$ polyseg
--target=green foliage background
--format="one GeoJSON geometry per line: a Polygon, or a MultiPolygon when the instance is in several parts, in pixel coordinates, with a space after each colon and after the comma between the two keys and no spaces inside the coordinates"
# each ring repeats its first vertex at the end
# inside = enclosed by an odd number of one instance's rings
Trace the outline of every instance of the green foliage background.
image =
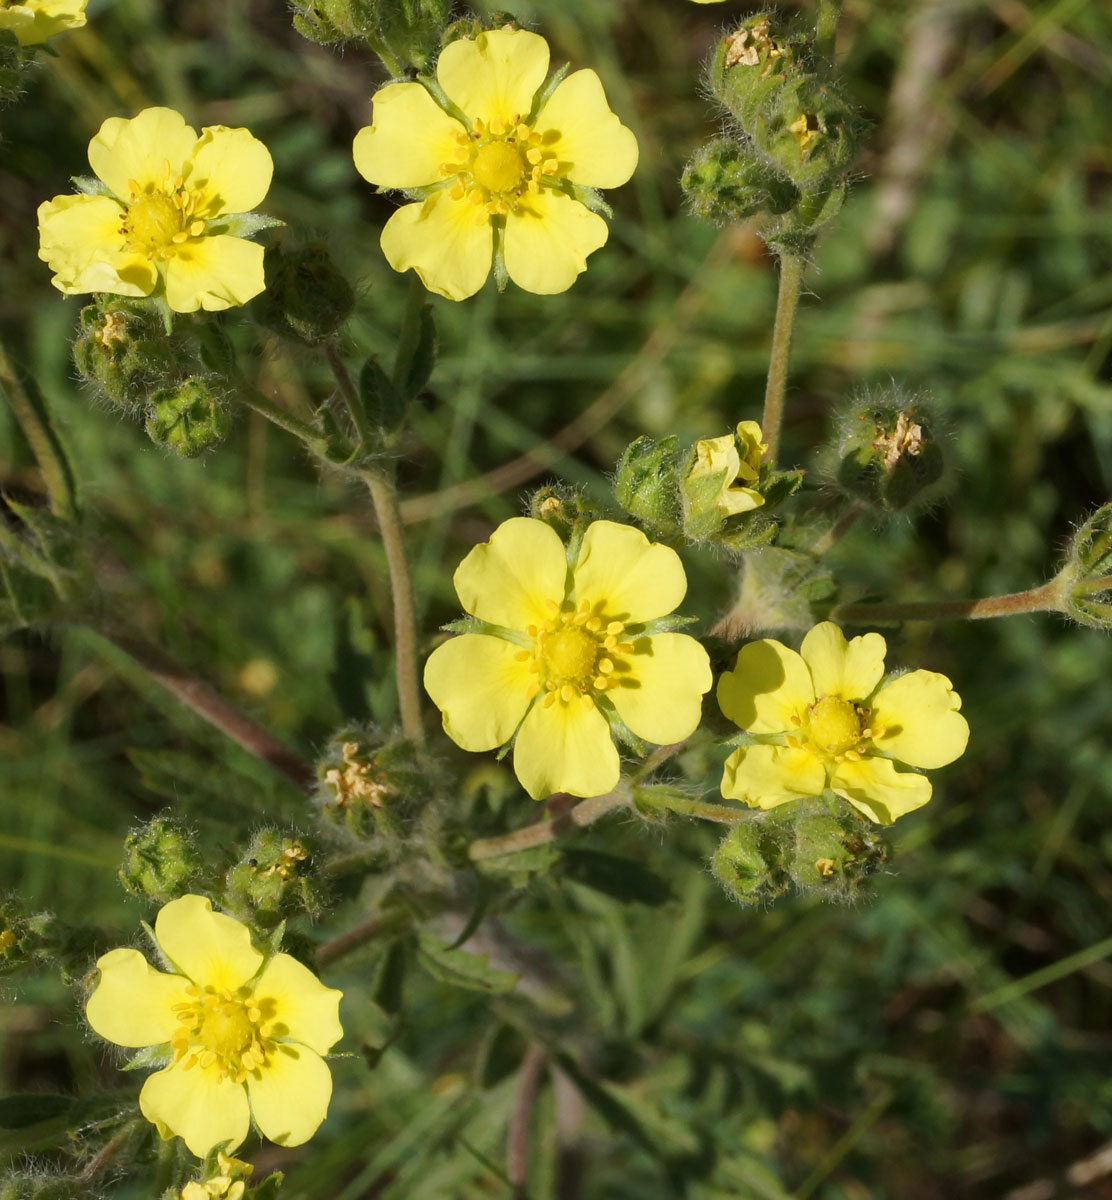
{"type": "MultiPolygon", "coordinates": [[[[613,819],[577,836],[562,869],[526,885],[506,927],[551,955],[574,1011],[541,1020],[564,1065],[543,1084],[533,1118],[531,1195],[593,1198],[971,1197],[1088,1195],[1065,1172],[1112,1140],[1112,831],[1112,650],[1105,635],[1045,617],[889,629],[890,662],[945,671],[961,693],[973,733],[967,757],[936,777],[935,801],[894,828],[894,857],[868,902],[847,908],[789,896],[767,910],[729,904],[704,868],[717,831],[678,822],[656,830],[613,819]],[[592,849],[631,860],[624,877],[592,849]]],[[[838,45],[850,91],[875,128],[847,206],[820,246],[797,329],[783,462],[809,466],[846,396],[892,381],[935,397],[947,429],[951,493],[922,517],[885,526],[861,520],[830,559],[852,595],[913,600],[1025,589],[1053,573],[1071,528],[1109,496],[1112,467],[1112,9],[1082,0],[847,0],[838,45]],[[887,217],[897,170],[916,157],[903,214],[887,217]]],[[[19,105],[0,112],[0,334],[24,371],[36,378],[71,451],[97,528],[95,559],[128,620],[310,757],[342,721],[395,719],[385,565],[363,495],[245,411],[225,446],[195,462],[169,457],[77,386],[67,350],[80,302],[56,294],[36,253],[34,208],[85,170],[86,143],[104,118],[166,103],[199,124],[246,125],[272,149],[277,173],[265,210],[327,243],[360,292],[346,336],[351,358],[391,349],[407,285],[383,264],[376,237],[392,206],[356,177],[349,147],[382,74],[368,54],[311,47],[293,32],[283,4],[90,0],[88,29],[59,39],[19,105]]],[[[643,150],[638,175],[615,194],[611,239],[570,294],[553,298],[487,289],[465,304],[434,300],[442,353],[400,467],[411,501],[407,511],[425,637],[458,613],[447,566],[522,504],[520,485],[457,506],[451,487],[535,449],[603,397],[613,416],[543,470],[604,493],[617,453],[636,434],[713,436],[759,413],[775,289],[775,268],[750,230],[717,231],[684,214],[677,181],[684,161],[720,121],[700,93],[698,66],[740,2],[702,9],[683,0],[537,0],[514,10],[551,39],[554,60],[595,67],[643,150]]],[[[240,843],[264,821],[303,825],[310,814],[297,792],[177,706],[104,642],[74,628],[0,642],[0,891],[99,929],[95,950],[129,941],[149,910],[125,896],[114,878],[126,830],[162,810],[184,817],[205,847],[240,843]]],[[[257,1162],[285,1169],[290,1200],[506,1197],[504,1133],[536,1007],[517,996],[488,997],[409,974],[399,1009],[371,947],[326,974],[347,993],[333,1113],[314,1142],[295,1151],[258,1150],[257,1162]]],[[[4,1093],[136,1087],[81,1025],[79,987],[24,974],[0,989],[0,1085],[4,1093]]],[[[275,345],[247,312],[226,321],[262,386],[294,406],[330,390],[322,360],[275,345]]],[[[710,624],[734,586],[728,562],[689,552],[689,610],[710,624]]],[[[33,459],[6,410],[0,407],[0,486],[17,496],[42,494],[33,459]]],[[[515,827],[534,814],[503,769],[477,758],[470,787],[515,827]]],[[[323,940],[353,923],[358,904],[312,933],[323,940]]],[[[119,1197],[150,1195],[150,1181],[110,1185],[119,1197]]]]}

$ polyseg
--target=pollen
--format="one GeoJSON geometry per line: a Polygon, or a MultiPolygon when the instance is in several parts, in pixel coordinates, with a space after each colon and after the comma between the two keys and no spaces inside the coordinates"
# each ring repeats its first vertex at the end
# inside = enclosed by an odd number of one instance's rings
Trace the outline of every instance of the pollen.
{"type": "Polygon", "coordinates": [[[138,193],[124,213],[120,232],[125,236],[127,249],[135,253],[145,254],[149,259],[173,257],[177,246],[204,233],[205,223],[192,217],[196,197],[175,187],[172,191],[157,189],[138,193]]]}
{"type": "Polygon", "coordinates": [[[275,1042],[266,1035],[267,1020],[247,988],[241,988],[234,992],[207,987],[203,990],[196,989],[196,999],[178,1006],[176,1011],[180,1024],[170,1040],[175,1062],[180,1062],[186,1071],[199,1065],[203,1069],[215,1068],[220,1077],[242,1084],[248,1074],[264,1066],[275,1049],[275,1042]]]}
{"type": "Polygon", "coordinates": [[[633,644],[618,641],[625,628],[621,621],[607,622],[592,613],[588,604],[582,603],[578,609],[562,609],[540,627],[530,626],[529,633],[534,639],[533,651],[518,653],[519,660],[530,659],[530,670],[538,676],[538,693],[541,680],[547,693],[543,702],[550,706],[557,698],[567,704],[578,697],[587,709],[594,706],[596,696],[620,685],[619,672],[629,669],[623,657],[633,651],[633,644]]]}
{"type": "Polygon", "coordinates": [[[844,756],[855,748],[862,739],[864,731],[860,712],[852,703],[834,696],[824,696],[809,709],[809,737],[813,747],[829,755],[844,756]]]}

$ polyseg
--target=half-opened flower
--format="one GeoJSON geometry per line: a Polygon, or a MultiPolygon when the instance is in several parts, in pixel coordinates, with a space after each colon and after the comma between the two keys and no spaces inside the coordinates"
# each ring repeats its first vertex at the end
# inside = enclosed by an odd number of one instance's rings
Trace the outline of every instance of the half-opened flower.
{"type": "Polygon", "coordinates": [[[735,433],[696,442],[694,461],[688,475],[689,482],[715,476],[722,476],[721,489],[715,501],[715,506],[723,517],[743,513],[764,505],[764,496],[753,486],[759,479],[761,459],[768,447],[763,443],[760,425],[754,421],[743,421],[738,424],[735,433]]]}
{"type": "Polygon", "coordinates": [[[875,822],[886,824],[928,802],[933,791],[928,778],[914,770],[900,770],[897,764],[926,769],[940,767],[961,757],[968,739],[968,724],[959,712],[961,701],[946,676],[921,669],[884,680],[885,638],[873,632],[847,641],[838,626],[824,621],[805,635],[799,654],[775,640],[758,640],[741,647],[734,668],[720,678],[716,694],[724,715],[755,737],[756,743],[734,751],[725,764],[721,794],[767,810],[796,798],[817,796],[830,789],[875,822]]]}
{"type": "Polygon", "coordinates": [[[52,283],[65,294],[104,292],[130,296],[163,296],[173,311],[220,310],[245,303],[264,289],[263,248],[240,235],[277,223],[250,213],[264,199],[272,177],[272,160],[265,146],[243,128],[205,127],[199,136],[175,110],[149,107],[133,119],[107,118],[89,145],[89,161],[98,179],[88,181],[82,194],[58,196],[39,207],[40,256],[55,273],[52,283]]]}
{"type": "Polygon", "coordinates": [[[169,1063],[145,1081],[139,1097],[140,1110],[166,1140],[178,1135],[199,1158],[223,1142],[233,1151],[248,1134],[252,1120],[263,1135],[284,1146],[307,1142],[326,1116],[332,1088],[330,1072],[322,1057],[343,1034],[337,1014],[341,992],[325,987],[305,966],[282,952],[268,957],[253,945],[249,929],[225,914],[213,911],[208,898],[188,894],[165,905],[157,916],[153,932],[170,972],[155,970],[137,950],[120,948],[103,955],[96,964],[101,975],[86,1005],[86,1017],[94,1032],[120,1046],[151,1049],[142,1060],[156,1062],[160,1055],[169,1063]]]}
{"type": "Polygon", "coordinates": [[[444,109],[420,82],[387,84],[373,98],[373,124],[358,131],[353,148],[355,167],[371,184],[409,192],[417,200],[394,213],[383,230],[380,243],[389,264],[398,272],[414,268],[427,288],[456,301],[479,291],[497,255],[510,279],[529,292],[549,294],[565,291],[586,267],[586,257],[608,240],[607,222],[582,201],[596,202],[588,189],[616,187],[630,179],[639,157],[635,138],[608,107],[599,78],[593,70],[578,70],[548,90],[549,47],[542,37],[524,30],[499,29],[448,44],[437,63],[437,80],[452,109],[444,109]]]}
{"type": "Polygon", "coordinates": [[[677,553],[650,541],[638,529],[604,520],[590,524],[573,559],[552,527],[532,518],[515,518],[502,523],[487,542],[473,548],[454,573],[454,584],[463,607],[477,621],[476,632],[467,632],[439,646],[427,660],[424,685],[442,713],[445,731],[464,750],[487,751],[514,741],[514,771],[528,793],[537,800],[559,791],[587,797],[610,791],[619,781],[620,764],[611,729],[626,729],[650,743],[669,744],[686,738],[699,724],[702,697],[713,683],[707,654],[693,637],[670,631],[665,617],[683,601],[687,581],[677,553]]]}
{"type": "Polygon", "coordinates": [[[42,43],[52,36],[70,29],[78,28],[86,24],[85,11],[87,0],[25,0],[13,3],[9,0],[0,0],[0,30],[12,30],[20,45],[33,45],[42,43]]]}

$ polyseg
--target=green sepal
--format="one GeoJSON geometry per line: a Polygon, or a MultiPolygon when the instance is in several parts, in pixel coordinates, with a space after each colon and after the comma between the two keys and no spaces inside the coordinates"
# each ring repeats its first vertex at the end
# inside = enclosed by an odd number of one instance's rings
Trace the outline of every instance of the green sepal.
{"type": "Polygon", "coordinates": [[[557,88],[567,75],[571,64],[564,64],[553,72],[534,94],[528,114],[524,117],[524,124],[532,125],[557,88]]]}
{"type": "Polygon", "coordinates": [[[133,1054],[121,1068],[128,1071],[134,1070],[160,1069],[169,1065],[173,1060],[173,1054],[168,1043],[144,1048],[133,1054]]]}
{"type": "Polygon", "coordinates": [[[114,196],[110,189],[98,178],[94,176],[73,176],[70,181],[79,193],[95,196],[103,195],[114,196]]]}
{"type": "Polygon", "coordinates": [[[609,220],[613,218],[613,210],[595,189],[576,184],[570,184],[567,189],[567,194],[590,210],[609,220]]]}
{"type": "Polygon", "coordinates": [[[209,220],[206,224],[206,232],[211,235],[221,234],[244,238],[249,238],[266,229],[285,226],[285,221],[260,213],[248,212],[249,213],[225,214],[209,220]]]}

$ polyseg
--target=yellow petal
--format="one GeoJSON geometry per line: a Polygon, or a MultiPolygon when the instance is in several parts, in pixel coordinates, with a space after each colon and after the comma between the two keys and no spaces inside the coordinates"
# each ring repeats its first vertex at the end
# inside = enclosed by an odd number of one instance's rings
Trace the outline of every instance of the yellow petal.
{"type": "Polygon", "coordinates": [[[460,39],[449,44],[441,54],[437,67],[437,77],[446,94],[470,118],[481,118],[486,124],[497,118],[507,123],[512,117],[524,118],[529,113],[533,97],[547,75],[549,62],[549,48],[544,38],[526,31],[498,29],[482,33],[475,39],[460,39]]]}
{"type": "Polygon", "coordinates": [[[722,796],[740,800],[754,807],[769,809],[794,799],[821,795],[826,785],[826,772],[822,763],[808,750],[779,746],[756,745],[736,750],[726,761],[721,786],[722,796]]]}
{"type": "Polygon", "coordinates": [[[87,0],[28,0],[22,3],[0,5],[0,30],[11,30],[21,46],[39,44],[55,34],[85,25],[86,19],[84,12],[87,0]]]}
{"type": "Polygon", "coordinates": [[[567,703],[559,699],[547,707],[540,701],[534,705],[522,723],[514,748],[514,770],[520,782],[533,799],[539,800],[557,792],[567,792],[577,796],[586,797],[607,793],[616,786],[620,773],[619,755],[612,741],[608,724],[596,707],[586,708],[576,695],[567,703]]]}
{"type": "Polygon", "coordinates": [[[578,70],[563,80],[538,115],[534,128],[542,135],[544,150],[556,155],[559,165],[556,174],[577,184],[598,188],[615,187],[625,183],[632,175],[638,160],[638,146],[633,134],[609,108],[600,79],[592,69],[578,70]]]}
{"type": "Polygon", "coordinates": [[[479,290],[489,275],[493,256],[493,234],[489,221],[476,222],[476,208],[465,199],[453,200],[446,190],[435,193],[423,202],[406,205],[393,214],[382,231],[380,245],[389,265],[398,272],[414,269],[427,289],[454,301],[465,299],[479,290]]]}
{"type": "Polygon", "coordinates": [[[199,308],[209,311],[217,311],[244,304],[265,289],[263,246],[241,238],[223,234],[192,239],[178,247],[173,258],[166,261],[163,268],[167,302],[175,312],[194,312],[199,308]]]}
{"type": "Polygon", "coordinates": [[[321,1055],[325,1053],[344,1035],[338,1013],[342,992],[323,985],[313,972],[288,954],[277,954],[270,960],[253,988],[253,998],[267,1024],[265,1035],[302,1043],[321,1055]]]}
{"type": "Polygon", "coordinates": [[[244,128],[210,126],[203,129],[192,155],[192,166],[186,176],[185,183],[188,192],[199,193],[197,217],[208,218],[223,214],[244,213],[254,210],[264,199],[270,186],[274,164],[265,145],[244,128]]]}
{"type": "Polygon", "coordinates": [[[451,162],[458,171],[460,165],[454,157],[460,146],[454,136],[462,131],[462,126],[439,107],[420,83],[398,83],[385,86],[376,93],[373,100],[372,125],[359,130],[353,144],[354,163],[361,177],[380,187],[405,189],[430,185],[441,181],[440,165],[451,162]]]}
{"type": "Polygon", "coordinates": [[[890,824],[897,818],[922,806],[930,800],[932,792],[931,782],[924,776],[910,772],[898,772],[890,760],[877,757],[868,757],[855,762],[844,762],[835,766],[830,785],[835,792],[847,800],[867,817],[879,824],[890,824]]]}
{"type": "Polygon", "coordinates": [[[737,438],[741,445],[738,473],[739,477],[746,482],[755,482],[759,477],[760,464],[768,447],[762,440],[763,434],[758,422],[750,420],[739,422],[736,428],[737,438]]]}
{"type": "Polygon", "coordinates": [[[892,680],[878,691],[873,702],[869,724],[879,726],[882,731],[875,741],[876,746],[899,760],[915,767],[937,768],[956,760],[965,750],[969,734],[968,723],[960,714],[961,700],[947,677],[939,673],[917,670],[892,680]]]}
{"type": "Polygon", "coordinates": [[[115,195],[126,202],[131,199],[131,181],[137,183],[141,191],[148,186],[161,187],[165,182],[164,164],[168,161],[171,176],[181,173],[197,142],[197,134],[174,109],[153,107],[143,110],[134,119],[107,118],[90,143],[88,155],[91,168],[115,195]]]}
{"type": "Polygon", "coordinates": [[[516,660],[520,647],[503,639],[486,635],[464,634],[438,647],[427,660],[424,673],[425,688],[441,712],[445,731],[457,745],[471,752],[489,751],[508,742],[524,716],[530,702],[529,688],[539,677],[529,671],[527,662],[516,660]]]}
{"type": "Polygon", "coordinates": [[[139,952],[133,949],[120,948],[101,956],[96,963],[100,978],[86,1005],[86,1017],[91,1028],[103,1038],[118,1045],[130,1047],[144,1047],[168,1042],[180,1022],[172,1009],[175,1005],[189,1002],[189,980],[179,975],[167,974],[154,969],[139,952]]]}
{"type": "Polygon", "coordinates": [[[247,1076],[247,1090],[254,1119],[263,1135],[280,1145],[293,1146],[307,1142],[325,1119],[332,1092],[332,1081],[328,1066],[314,1051],[305,1046],[287,1043],[278,1045],[275,1053],[269,1055],[263,1067],[247,1076]]]}
{"type": "Polygon", "coordinates": [[[710,689],[713,679],[708,656],[700,643],[690,636],[674,633],[664,633],[635,640],[636,652],[627,659],[629,670],[614,673],[620,685],[606,693],[633,734],[652,742],[663,745],[681,741],[695,731],[700,721],[703,695],[710,689]]]}
{"type": "Polygon", "coordinates": [[[250,1111],[244,1086],[219,1077],[215,1067],[203,1068],[197,1065],[186,1071],[180,1062],[151,1075],[145,1082],[139,1096],[140,1109],[146,1119],[156,1125],[164,1140],[176,1135],[182,1137],[191,1152],[202,1159],[217,1144],[228,1140],[231,1144],[224,1149],[233,1150],[245,1139],[250,1127],[250,1111]]]}
{"type": "Polygon", "coordinates": [[[592,610],[609,619],[637,623],[654,619],[672,612],[683,600],[687,585],[685,573],[678,555],[670,547],[650,542],[642,532],[634,527],[609,521],[595,521],[587,528],[573,572],[573,598],[578,608],[585,601],[592,610]]]}
{"type": "Polygon", "coordinates": [[[566,552],[562,542],[551,526],[532,518],[512,518],[499,525],[487,542],[475,546],[459,565],[453,577],[454,586],[465,611],[482,620],[522,632],[530,625],[539,625],[553,614],[552,604],[559,606],[564,601],[567,572],[566,552]]]}
{"type": "Polygon", "coordinates": [[[211,986],[217,989],[236,989],[256,974],[263,963],[263,956],[252,946],[250,932],[244,925],[225,914],[214,912],[207,897],[189,894],[167,903],[160,911],[155,922],[155,935],[160,947],[177,969],[200,987],[211,986]]]}
{"type": "Polygon", "coordinates": [[[124,247],[124,236],[119,232],[124,208],[110,196],[61,195],[39,206],[38,213],[40,244],[39,255],[56,274],[51,283],[65,293],[105,292],[134,296],[150,295],[158,281],[157,270],[146,257],[128,252],[124,247]]]}
{"type": "Polygon", "coordinates": [[[600,216],[565,194],[543,187],[538,194],[525,192],[517,209],[507,214],[504,253],[506,269],[511,280],[525,290],[542,295],[556,294],[567,290],[585,269],[587,256],[605,244],[608,234],[606,222],[600,216]]]}
{"type": "Polygon", "coordinates": [[[810,669],[817,697],[832,696],[849,701],[859,701],[870,695],[883,676],[886,647],[885,639],[875,632],[856,637],[847,642],[840,628],[832,622],[822,622],[811,629],[803,640],[800,653],[810,669]]]}
{"type": "Polygon", "coordinates": [[[807,666],[799,655],[775,640],[765,639],[746,644],[739,652],[734,668],[720,677],[716,697],[724,714],[744,730],[760,734],[789,732],[798,727],[792,716],[804,717],[803,709],[815,702],[815,693],[807,666]]]}

